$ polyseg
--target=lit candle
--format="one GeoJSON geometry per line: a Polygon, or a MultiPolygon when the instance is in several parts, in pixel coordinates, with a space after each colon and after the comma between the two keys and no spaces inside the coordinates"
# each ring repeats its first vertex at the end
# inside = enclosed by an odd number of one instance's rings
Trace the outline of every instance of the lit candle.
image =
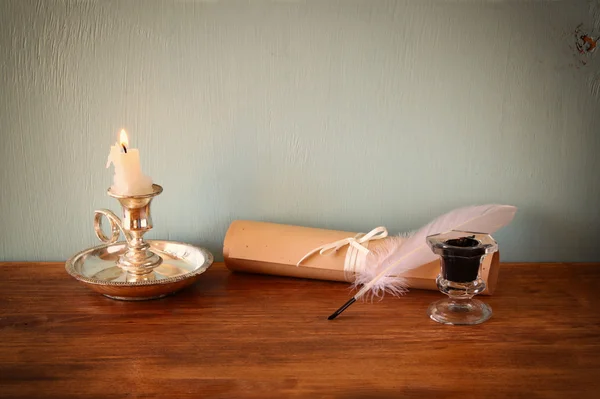
{"type": "Polygon", "coordinates": [[[106,166],[108,168],[112,162],[115,168],[114,171],[113,185],[111,189],[115,194],[126,195],[136,195],[152,193],[152,179],[141,172],[139,149],[128,148],[128,138],[125,130],[121,130],[119,141],[112,146],[108,158],[106,166]]]}

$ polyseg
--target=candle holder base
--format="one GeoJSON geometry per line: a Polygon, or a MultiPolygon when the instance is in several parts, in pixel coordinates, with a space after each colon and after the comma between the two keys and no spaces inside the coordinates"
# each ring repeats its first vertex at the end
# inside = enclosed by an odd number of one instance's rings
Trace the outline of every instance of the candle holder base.
{"type": "Polygon", "coordinates": [[[87,249],[75,255],[66,262],[66,269],[69,274],[91,289],[112,299],[132,301],[155,299],[172,294],[194,283],[213,263],[213,256],[208,250],[183,243],[157,240],[148,240],[149,250],[161,258],[163,263],[142,274],[134,273],[122,267],[122,259],[128,250],[128,244],[124,242],[111,243],[87,249]]]}

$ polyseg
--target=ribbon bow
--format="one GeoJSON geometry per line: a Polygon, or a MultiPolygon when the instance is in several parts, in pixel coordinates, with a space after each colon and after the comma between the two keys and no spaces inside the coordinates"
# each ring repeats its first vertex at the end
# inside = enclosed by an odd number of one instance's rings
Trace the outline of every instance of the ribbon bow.
{"type": "Polygon", "coordinates": [[[325,244],[314,249],[309,252],[301,259],[297,262],[296,266],[299,266],[305,260],[318,252],[321,255],[329,255],[336,252],[344,246],[349,245],[349,248],[346,257],[344,269],[348,270],[349,266],[353,267],[356,262],[358,253],[362,254],[364,258],[369,252],[369,251],[363,244],[370,241],[382,239],[388,236],[388,230],[384,227],[378,227],[365,234],[360,233],[353,237],[346,238],[327,244],[325,244]]]}

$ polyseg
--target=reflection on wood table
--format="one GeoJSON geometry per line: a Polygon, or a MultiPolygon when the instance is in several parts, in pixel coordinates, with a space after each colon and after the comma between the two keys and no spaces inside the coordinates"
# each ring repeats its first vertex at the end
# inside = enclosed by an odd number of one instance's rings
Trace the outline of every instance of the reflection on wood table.
{"type": "Polygon", "coordinates": [[[230,273],[220,262],[212,266],[195,285],[171,297],[147,302],[120,302],[93,293],[66,274],[63,263],[1,263],[0,274],[0,398],[141,397],[174,398],[461,398],[597,398],[600,393],[600,264],[502,264],[496,295],[481,298],[493,307],[494,315],[488,322],[478,326],[458,327],[440,325],[426,318],[427,304],[443,296],[439,292],[414,290],[401,298],[387,297],[381,302],[357,303],[334,322],[325,318],[351,295],[348,284],[257,275],[230,273]]]}

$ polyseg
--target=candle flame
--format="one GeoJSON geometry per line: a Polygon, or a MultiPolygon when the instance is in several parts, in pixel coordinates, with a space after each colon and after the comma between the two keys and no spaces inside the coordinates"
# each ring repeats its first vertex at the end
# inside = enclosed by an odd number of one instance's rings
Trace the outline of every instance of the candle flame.
{"type": "Polygon", "coordinates": [[[129,143],[128,141],[128,137],[126,132],[125,129],[122,129],[120,133],[120,137],[119,141],[120,145],[124,148],[128,147],[129,143]]]}

